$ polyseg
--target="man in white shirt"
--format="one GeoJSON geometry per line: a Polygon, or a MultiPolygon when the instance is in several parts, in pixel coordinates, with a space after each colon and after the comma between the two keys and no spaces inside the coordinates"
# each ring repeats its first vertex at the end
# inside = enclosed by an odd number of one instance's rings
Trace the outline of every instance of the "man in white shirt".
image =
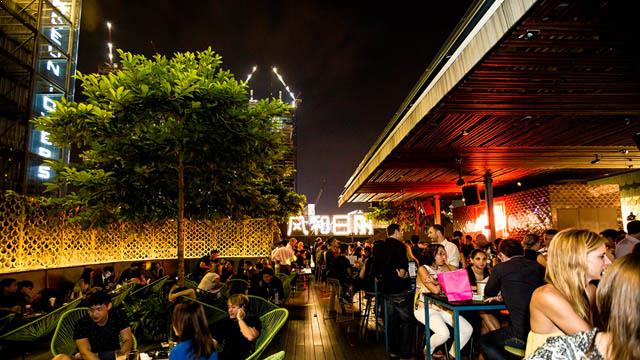
{"type": "Polygon", "coordinates": [[[454,244],[448,241],[444,236],[444,228],[439,224],[434,224],[429,228],[428,233],[429,238],[435,243],[443,245],[447,253],[447,262],[448,264],[457,268],[460,267],[460,253],[458,247],[454,244]]]}
{"type": "Polygon", "coordinates": [[[627,235],[620,241],[616,244],[615,251],[615,257],[619,258],[628,254],[631,253],[634,247],[640,240],[638,240],[640,237],[640,221],[636,220],[627,223],[627,235]]]}
{"type": "Polygon", "coordinates": [[[220,275],[216,273],[213,268],[206,273],[198,285],[198,289],[209,292],[214,293],[218,293],[222,286],[221,281],[220,275]]]}

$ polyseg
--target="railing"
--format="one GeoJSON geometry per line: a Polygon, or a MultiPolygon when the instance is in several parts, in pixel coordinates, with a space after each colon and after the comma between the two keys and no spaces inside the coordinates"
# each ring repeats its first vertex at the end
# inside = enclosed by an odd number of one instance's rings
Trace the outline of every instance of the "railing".
{"type": "MultiPolygon", "coordinates": [[[[177,225],[175,220],[146,224],[123,223],[112,224],[107,228],[83,230],[78,223],[70,222],[68,218],[60,214],[49,215],[32,200],[12,197],[0,199],[0,273],[13,272],[86,265],[98,263],[177,258],[177,225]]],[[[269,255],[274,233],[278,231],[275,221],[265,219],[252,219],[239,221],[225,220],[219,221],[185,220],[185,258],[198,258],[214,248],[219,249],[222,257],[249,257],[269,255]]]]}

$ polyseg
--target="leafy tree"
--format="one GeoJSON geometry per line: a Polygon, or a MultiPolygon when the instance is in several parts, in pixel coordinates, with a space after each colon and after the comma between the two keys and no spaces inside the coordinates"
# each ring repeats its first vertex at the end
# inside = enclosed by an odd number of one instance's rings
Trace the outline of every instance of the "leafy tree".
{"type": "Polygon", "coordinates": [[[289,112],[290,108],[279,100],[271,99],[249,104],[246,84],[235,79],[232,73],[222,69],[222,58],[210,49],[204,51],[177,53],[168,59],[158,54],[151,59],[120,51],[121,70],[106,75],[92,74],[78,74],[85,98],[81,103],[62,100],[51,114],[34,120],[37,128],[50,133],[49,138],[54,144],[80,149],[80,160],[77,164],[50,163],[56,173],[53,182],[46,184],[48,193],[59,193],[64,189],[69,189],[66,196],[50,198],[51,203],[79,210],[78,220],[86,226],[122,220],[133,221],[153,221],[177,218],[179,275],[184,276],[184,254],[183,221],[184,217],[206,219],[264,217],[281,219],[300,210],[304,198],[283,185],[286,169],[282,160],[285,149],[275,118],[289,112]]]}

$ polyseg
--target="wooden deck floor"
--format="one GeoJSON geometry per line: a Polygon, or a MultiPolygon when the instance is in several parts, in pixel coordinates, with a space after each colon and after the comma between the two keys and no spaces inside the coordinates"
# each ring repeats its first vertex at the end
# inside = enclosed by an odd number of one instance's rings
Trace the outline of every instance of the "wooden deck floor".
{"type": "Polygon", "coordinates": [[[357,315],[359,305],[355,304],[354,308],[356,313],[353,320],[346,320],[347,316],[339,316],[337,320],[328,316],[329,299],[329,287],[323,284],[312,283],[307,302],[307,290],[302,288],[303,284],[299,282],[298,289],[286,307],[290,310],[289,320],[276,339],[272,343],[267,351],[265,356],[282,350],[286,350],[286,359],[322,360],[327,359],[370,360],[387,359],[384,349],[384,338],[380,336],[380,341],[376,342],[372,321],[365,340],[359,336],[360,319],[357,315]]]}

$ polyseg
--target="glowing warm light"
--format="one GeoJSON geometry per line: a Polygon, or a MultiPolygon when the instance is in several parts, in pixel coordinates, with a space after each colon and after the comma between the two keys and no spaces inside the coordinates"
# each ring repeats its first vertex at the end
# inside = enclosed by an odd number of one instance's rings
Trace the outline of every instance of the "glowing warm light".
{"type": "Polygon", "coordinates": [[[111,30],[112,26],[111,22],[108,21],[106,24],[108,29],[111,30]]]}
{"type": "MultiPolygon", "coordinates": [[[[463,231],[469,233],[476,233],[480,232],[487,236],[490,235],[488,224],[487,211],[485,207],[478,208],[483,211],[473,220],[468,221],[464,226],[463,231]]],[[[494,205],[494,220],[496,233],[502,232],[502,237],[508,237],[507,224],[506,211],[504,202],[496,202],[494,205]]]]}
{"type": "Polygon", "coordinates": [[[290,217],[287,232],[288,237],[294,233],[301,233],[304,235],[312,234],[313,235],[337,235],[341,236],[356,235],[373,235],[373,225],[371,220],[367,219],[365,215],[361,213],[351,213],[344,215],[345,214],[331,216],[327,215],[309,215],[306,223],[303,216],[298,216],[290,217]]]}
{"type": "Polygon", "coordinates": [[[110,42],[106,44],[108,45],[107,46],[110,52],[111,52],[113,48],[113,44],[110,42]]]}

